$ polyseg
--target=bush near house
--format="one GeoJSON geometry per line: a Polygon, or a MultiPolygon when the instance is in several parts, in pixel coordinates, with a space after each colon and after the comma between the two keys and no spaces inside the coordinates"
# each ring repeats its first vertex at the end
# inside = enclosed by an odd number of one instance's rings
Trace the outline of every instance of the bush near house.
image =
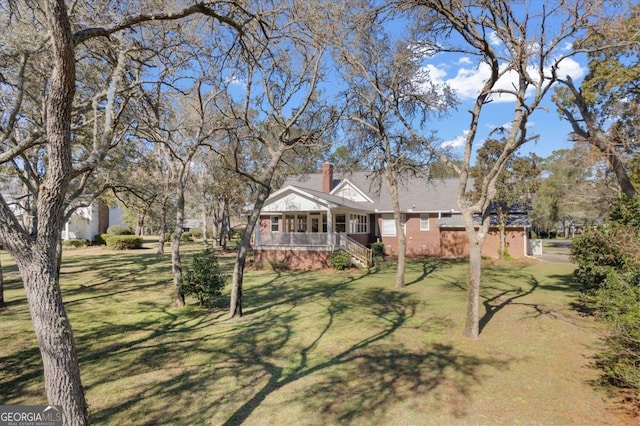
{"type": "Polygon", "coordinates": [[[575,274],[583,286],[585,304],[609,329],[609,333],[604,339],[606,349],[597,356],[597,365],[603,370],[605,379],[611,384],[628,390],[633,394],[630,398],[635,404],[640,405],[640,230],[638,226],[640,215],[640,201],[623,199],[613,207],[610,223],[604,226],[585,230],[584,234],[574,239],[571,253],[573,261],[578,265],[575,274]]]}
{"type": "Polygon", "coordinates": [[[383,242],[376,242],[371,244],[372,257],[374,260],[374,262],[378,263],[383,261],[385,256],[385,246],[383,242]]]}
{"type": "Polygon", "coordinates": [[[116,236],[119,235],[133,235],[134,233],[128,227],[120,225],[112,225],[114,226],[110,226],[107,230],[107,234],[116,236]]]}
{"type": "Polygon", "coordinates": [[[343,270],[348,269],[351,265],[351,258],[349,254],[343,251],[338,251],[332,253],[330,257],[330,262],[332,267],[337,270],[343,270]]]}
{"type": "Polygon", "coordinates": [[[114,250],[125,250],[138,249],[142,248],[143,242],[142,237],[131,235],[114,235],[106,238],[106,243],[108,248],[114,250]]]}
{"type": "Polygon", "coordinates": [[[290,264],[288,263],[289,262],[272,259],[268,261],[268,262],[273,271],[278,272],[286,271],[290,269],[290,264]]]}
{"type": "Polygon", "coordinates": [[[108,234],[96,234],[94,237],[94,243],[97,245],[105,245],[107,244],[106,240],[111,236],[108,234]]]}

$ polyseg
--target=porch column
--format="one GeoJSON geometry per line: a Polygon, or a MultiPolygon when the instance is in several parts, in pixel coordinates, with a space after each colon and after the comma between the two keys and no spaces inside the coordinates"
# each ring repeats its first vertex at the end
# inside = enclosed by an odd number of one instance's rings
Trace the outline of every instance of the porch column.
{"type": "Polygon", "coordinates": [[[333,234],[332,215],[332,211],[329,209],[327,212],[327,244],[332,246],[333,242],[333,234]]]}

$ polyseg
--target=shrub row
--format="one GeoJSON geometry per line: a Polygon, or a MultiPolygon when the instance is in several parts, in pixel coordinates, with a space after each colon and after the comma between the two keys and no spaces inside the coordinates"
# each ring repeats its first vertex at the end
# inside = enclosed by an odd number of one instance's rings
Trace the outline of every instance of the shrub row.
{"type": "Polygon", "coordinates": [[[113,236],[109,236],[106,240],[106,244],[109,249],[116,250],[125,250],[138,249],[142,248],[143,242],[143,238],[138,236],[130,235],[115,235],[113,236]]]}

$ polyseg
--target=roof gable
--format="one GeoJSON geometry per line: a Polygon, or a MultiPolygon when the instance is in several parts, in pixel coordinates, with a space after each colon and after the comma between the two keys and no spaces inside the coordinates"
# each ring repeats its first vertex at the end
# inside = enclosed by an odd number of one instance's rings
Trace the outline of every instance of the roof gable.
{"type": "Polygon", "coordinates": [[[329,207],[329,203],[325,200],[299,188],[289,185],[273,193],[266,201],[262,209],[263,212],[301,211],[326,211],[329,207]]]}
{"type": "Polygon", "coordinates": [[[331,194],[340,197],[356,202],[364,202],[373,203],[374,201],[362,190],[355,185],[347,179],[343,179],[331,192],[331,194]]]}

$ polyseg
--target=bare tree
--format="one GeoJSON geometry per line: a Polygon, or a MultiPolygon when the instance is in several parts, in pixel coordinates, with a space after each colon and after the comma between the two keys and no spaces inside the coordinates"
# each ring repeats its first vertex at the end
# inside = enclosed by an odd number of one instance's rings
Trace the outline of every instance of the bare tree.
{"type": "Polygon", "coordinates": [[[96,52],[98,42],[117,34],[127,35],[128,28],[154,21],[183,19],[196,14],[206,15],[238,33],[243,33],[248,22],[253,22],[254,17],[236,5],[225,2],[199,3],[177,10],[165,10],[149,4],[146,13],[128,17],[123,7],[108,9],[100,15],[99,4],[91,10],[78,3],[70,10],[63,0],[46,0],[39,3],[17,1],[9,3],[10,11],[2,15],[3,25],[11,29],[3,33],[3,56],[13,60],[2,69],[3,84],[8,90],[1,93],[10,113],[1,117],[0,164],[14,163],[35,150],[48,157],[42,177],[31,182],[35,206],[31,228],[22,225],[4,197],[0,197],[0,240],[15,260],[23,280],[44,367],[45,385],[49,404],[62,406],[64,424],[81,425],[89,421],[72,330],[63,303],[59,280],[60,258],[59,243],[66,210],[73,195],[82,193],[86,181],[112,146],[119,113],[125,105],[117,94],[127,70],[127,50],[120,50],[115,57],[107,56],[103,62],[109,82],[107,90],[87,96],[94,99],[98,113],[93,139],[81,146],[74,136],[74,100],[86,97],[86,93],[77,91],[84,66],[89,57],[77,53],[96,52]],[[40,84],[40,90],[28,92],[24,88],[33,83],[40,84]],[[37,108],[43,104],[40,115],[26,111],[30,107],[37,108]],[[32,46],[26,45],[25,40],[35,40],[32,46]],[[27,122],[23,117],[35,118],[27,122]],[[34,95],[28,100],[24,95],[34,95]]]}
{"type": "Polygon", "coordinates": [[[266,26],[269,30],[267,34],[268,43],[247,47],[252,55],[239,58],[237,70],[230,80],[231,85],[224,98],[218,97],[219,112],[236,128],[228,134],[226,142],[216,149],[226,167],[241,175],[250,188],[254,190],[247,225],[242,235],[232,277],[230,317],[242,317],[242,286],[245,266],[253,230],[259,218],[261,208],[272,191],[273,184],[284,164],[291,164],[309,155],[309,148],[318,146],[335,119],[333,110],[320,95],[319,86],[323,78],[323,59],[325,52],[320,39],[316,39],[309,27],[324,5],[294,0],[282,3],[279,11],[266,26]],[[241,83],[243,93],[241,97],[234,96],[234,86],[241,83]]]}
{"type": "Polygon", "coordinates": [[[457,53],[477,58],[479,68],[487,71],[487,77],[471,109],[464,146],[462,164],[450,164],[459,175],[458,204],[464,219],[470,254],[466,321],[463,334],[475,340],[479,335],[479,303],[482,249],[490,224],[491,204],[496,194],[497,179],[508,160],[518,148],[535,137],[528,134],[527,124],[530,116],[537,108],[557,79],[557,71],[562,61],[576,53],[563,51],[565,44],[580,35],[590,17],[600,11],[598,2],[578,0],[559,1],[547,7],[546,3],[531,2],[456,0],[415,0],[397,4],[400,9],[410,12],[416,28],[416,44],[425,53],[457,53]],[[508,120],[511,124],[505,135],[503,148],[492,167],[487,171],[478,187],[478,197],[471,200],[468,196],[471,161],[483,113],[497,96],[512,99],[514,104],[512,116],[508,120]],[[509,79],[509,84],[500,84],[509,79]]]}
{"type": "Polygon", "coordinates": [[[350,138],[350,146],[358,155],[362,166],[366,167],[383,180],[391,196],[398,246],[398,258],[396,280],[396,288],[405,287],[406,238],[399,196],[399,189],[405,177],[421,175],[427,180],[427,166],[434,157],[425,146],[433,143],[433,138],[426,136],[415,138],[399,123],[399,118],[405,122],[419,121],[425,125],[431,115],[443,115],[455,102],[452,92],[445,86],[432,83],[428,74],[420,67],[415,54],[405,40],[392,40],[375,18],[366,19],[369,14],[368,8],[355,9],[355,18],[347,18],[342,31],[337,32],[332,41],[336,51],[336,62],[342,71],[347,86],[345,110],[350,138]]]}

